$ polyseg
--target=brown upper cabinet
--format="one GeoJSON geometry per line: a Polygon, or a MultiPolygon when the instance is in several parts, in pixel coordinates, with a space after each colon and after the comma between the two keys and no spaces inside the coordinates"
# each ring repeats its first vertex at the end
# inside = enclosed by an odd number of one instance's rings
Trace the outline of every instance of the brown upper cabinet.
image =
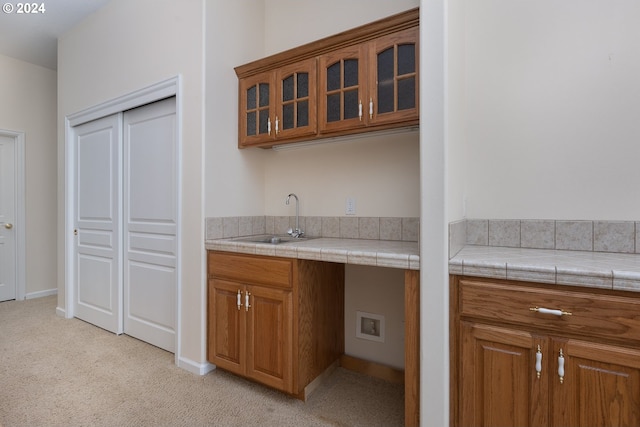
{"type": "Polygon", "coordinates": [[[273,143],[277,140],[299,137],[316,134],[316,59],[309,59],[285,66],[279,69],[240,79],[240,111],[239,130],[242,137],[239,146],[247,146],[273,143]]]}
{"type": "Polygon", "coordinates": [[[413,28],[391,34],[366,43],[341,49],[319,57],[319,118],[320,133],[362,128],[372,126],[400,124],[405,122],[418,120],[417,85],[418,81],[417,66],[418,28],[413,28]]]}
{"type": "Polygon", "coordinates": [[[419,125],[419,72],[418,68],[419,40],[419,9],[417,8],[235,68],[239,81],[239,148],[252,147],[266,148],[276,145],[392,128],[419,125]]]}

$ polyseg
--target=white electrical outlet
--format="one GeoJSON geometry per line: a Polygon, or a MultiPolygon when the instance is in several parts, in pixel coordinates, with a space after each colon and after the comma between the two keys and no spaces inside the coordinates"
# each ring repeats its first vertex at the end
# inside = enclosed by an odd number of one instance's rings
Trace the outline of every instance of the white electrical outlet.
{"type": "Polygon", "coordinates": [[[348,215],[355,215],[356,213],[356,200],[354,197],[350,196],[346,198],[346,205],[345,214],[348,215]]]}

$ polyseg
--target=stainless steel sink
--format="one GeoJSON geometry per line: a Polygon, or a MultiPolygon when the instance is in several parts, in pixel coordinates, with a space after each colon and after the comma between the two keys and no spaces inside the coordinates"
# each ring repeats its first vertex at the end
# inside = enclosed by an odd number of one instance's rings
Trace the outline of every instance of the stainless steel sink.
{"type": "Polygon", "coordinates": [[[265,234],[263,235],[259,235],[245,236],[232,239],[234,241],[268,244],[279,244],[284,243],[304,241],[309,240],[314,238],[312,237],[293,237],[289,235],[283,235],[265,234]]]}

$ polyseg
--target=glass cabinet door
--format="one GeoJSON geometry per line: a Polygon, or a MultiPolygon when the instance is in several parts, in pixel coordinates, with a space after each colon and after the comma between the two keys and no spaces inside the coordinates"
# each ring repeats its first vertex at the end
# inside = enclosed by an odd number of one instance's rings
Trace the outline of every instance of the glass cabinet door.
{"type": "Polygon", "coordinates": [[[365,126],[367,122],[362,98],[366,96],[366,63],[361,45],[345,48],[319,57],[319,123],[320,131],[331,131],[365,126]]]}
{"type": "Polygon", "coordinates": [[[368,110],[370,114],[370,123],[378,125],[387,122],[393,122],[418,119],[418,28],[412,28],[380,38],[372,42],[373,47],[370,51],[369,60],[371,65],[370,80],[370,94],[368,110]]]}
{"type": "Polygon", "coordinates": [[[277,91],[277,111],[275,121],[275,128],[276,138],[291,138],[316,133],[317,127],[316,113],[317,109],[316,90],[316,58],[282,67],[277,72],[276,82],[278,86],[277,91]]]}
{"type": "Polygon", "coordinates": [[[274,117],[274,113],[273,102],[275,98],[275,86],[272,72],[249,77],[240,81],[239,90],[240,99],[239,136],[239,145],[242,146],[256,144],[272,140],[275,136],[274,117]]]}

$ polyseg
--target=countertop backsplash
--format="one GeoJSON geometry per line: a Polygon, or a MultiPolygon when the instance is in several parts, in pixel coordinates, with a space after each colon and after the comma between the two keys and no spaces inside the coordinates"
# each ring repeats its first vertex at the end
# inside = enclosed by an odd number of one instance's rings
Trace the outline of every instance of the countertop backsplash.
{"type": "Polygon", "coordinates": [[[640,254],[640,221],[607,221],[585,220],[478,219],[463,219],[449,224],[449,257],[453,258],[465,245],[538,249],[547,249],[615,253],[640,254]]]}
{"type": "MultiPolygon", "coordinates": [[[[407,217],[357,217],[353,216],[339,217],[299,216],[300,227],[307,236],[330,238],[383,240],[417,242],[419,238],[419,218],[407,217]]],[[[295,216],[237,216],[233,217],[206,217],[206,223],[205,240],[209,240],[261,234],[285,234],[289,228],[295,228],[295,216]]]]}

